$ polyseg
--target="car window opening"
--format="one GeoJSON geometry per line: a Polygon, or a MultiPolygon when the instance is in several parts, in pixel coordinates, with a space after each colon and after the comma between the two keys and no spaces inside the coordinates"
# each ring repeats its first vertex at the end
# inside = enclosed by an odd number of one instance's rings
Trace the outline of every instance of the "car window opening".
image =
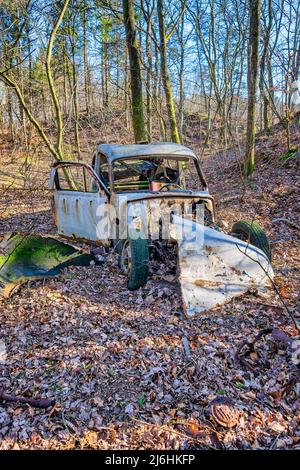
{"type": "MultiPolygon", "coordinates": [[[[185,175],[188,167],[193,166],[194,174],[198,175],[195,166],[190,159],[155,158],[148,157],[139,159],[124,159],[116,160],[113,164],[113,170],[112,172],[115,192],[142,191],[172,191],[190,189],[192,188],[187,188],[185,175]]],[[[100,174],[103,181],[108,183],[108,168],[106,163],[100,166],[100,174]]]]}

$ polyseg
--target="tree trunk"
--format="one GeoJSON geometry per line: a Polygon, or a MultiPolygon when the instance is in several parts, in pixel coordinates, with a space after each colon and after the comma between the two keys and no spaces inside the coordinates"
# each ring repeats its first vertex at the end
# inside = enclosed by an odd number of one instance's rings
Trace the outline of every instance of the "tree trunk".
{"type": "Polygon", "coordinates": [[[266,62],[268,57],[269,44],[270,40],[270,34],[272,26],[272,0],[268,0],[268,24],[265,28],[264,35],[264,42],[262,55],[260,63],[260,92],[263,103],[263,126],[265,130],[269,129],[270,125],[269,112],[269,107],[270,103],[266,92],[265,77],[266,62]]]}
{"type": "Polygon", "coordinates": [[[55,36],[59,27],[68,8],[69,0],[65,0],[62,7],[60,14],[54,26],[49,39],[46,56],[46,73],[50,90],[51,96],[55,110],[56,115],[57,133],[56,151],[62,161],[63,159],[62,141],[63,137],[63,125],[61,111],[55,88],[54,81],[52,75],[51,65],[52,53],[54,41],[55,36]]]}
{"type": "Polygon", "coordinates": [[[80,160],[81,149],[80,148],[80,142],[79,133],[78,122],[79,118],[78,113],[78,101],[77,84],[78,80],[76,66],[75,49],[75,45],[72,40],[71,50],[72,56],[72,70],[73,92],[73,107],[74,129],[74,134],[78,159],[80,160]]]}
{"type": "Polygon", "coordinates": [[[260,23],[260,0],[250,0],[250,27],[248,53],[248,106],[247,125],[246,148],[246,176],[251,176],[254,170],[255,160],[254,148],[255,144],[255,129],[256,107],[256,101],[258,82],[259,51],[260,23]]]}
{"type": "Polygon", "coordinates": [[[84,1],[83,8],[82,23],[83,21],[83,49],[84,71],[84,78],[85,100],[85,111],[88,118],[90,117],[90,77],[88,59],[87,36],[87,26],[86,15],[87,3],[88,2],[84,1]]]}
{"type": "Polygon", "coordinates": [[[146,81],[146,85],[147,91],[146,89],[147,97],[146,101],[147,115],[147,137],[150,142],[152,138],[152,104],[151,83],[152,61],[152,55],[150,38],[152,21],[150,14],[147,21],[146,45],[147,64],[146,81]]]}
{"type": "Polygon", "coordinates": [[[160,41],[161,68],[162,77],[165,95],[170,129],[171,131],[171,140],[176,143],[180,143],[180,139],[177,125],[176,116],[169,74],[167,62],[167,52],[166,48],[167,44],[167,38],[165,28],[164,16],[163,7],[163,0],[157,0],[157,9],[159,25],[160,41]]]}
{"type": "Polygon", "coordinates": [[[128,129],[129,127],[129,122],[128,103],[128,96],[129,92],[128,90],[129,86],[128,85],[129,81],[128,76],[128,59],[125,53],[124,70],[124,101],[125,121],[125,128],[128,129]]]}
{"type": "Polygon", "coordinates": [[[12,142],[14,143],[15,138],[14,127],[13,115],[12,102],[10,89],[7,87],[6,91],[7,93],[7,107],[9,123],[10,137],[12,142]]]}
{"type": "Polygon", "coordinates": [[[139,54],[139,46],[136,33],[134,13],[133,4],[133,0],[123,0],[123,13],[126,36],[126,40],[129,58],[132,101],[132,120],[135,142],[142,141],[145,139],[145,131],[143,103],[142,81],[139,54]]]}
{"type": "Polygon", "coordinates": [[[179,36],[180,50],[180,56],[179,79],[179,89],[180,87],[179,94],[179,123],[180,135],[182,141],[183,132],[184,110],[185,95],[184,88],[184,80],[185,52],[184,54],[185,47],[183,35],[184,35],[184,14],[181,19],[181,23],[179,36]]]}

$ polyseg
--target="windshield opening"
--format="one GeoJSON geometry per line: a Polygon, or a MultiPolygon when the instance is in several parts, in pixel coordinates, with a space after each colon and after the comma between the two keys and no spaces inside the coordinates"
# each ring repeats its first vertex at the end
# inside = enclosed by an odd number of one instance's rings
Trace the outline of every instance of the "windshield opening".
{"type": "Polygon", "coordinates": [[[113,164],[113,174],[114,188],[116,192],[141,191],[169,191],[192,190],[199,189],[199,178],[194,159],[188,158],[154,157],[147,157],[136,159],[131,158],[116,160],[113,164]]]}

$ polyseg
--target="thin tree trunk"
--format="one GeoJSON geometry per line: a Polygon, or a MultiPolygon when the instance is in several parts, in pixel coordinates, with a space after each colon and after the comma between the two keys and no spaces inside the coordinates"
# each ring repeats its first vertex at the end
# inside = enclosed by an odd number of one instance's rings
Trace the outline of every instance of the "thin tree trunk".
{"type": "Polygon", "coordinates": [[[126,53],[125,55],[125,59],[124,78],[124,101],[125,121],[125,126],[127,130],[129,126],[129,125],[128,100],[128,76],[128,61],[126,53]]]}
{"type": "Polygon", "coordinates": [[[158,51],[156,47],[155,49],[155,63],[154,70],[153,91],[153,103],[157,113],[159,124],[160,134],[160,138],[166,139],[165,135],[166,133],[165,127],[160,108],[159,95],[159,60],[158,51]]]}
{"type": "Polygon", "coordinates": [[[83,48],[84,70],[84,78],[85,100],[85,111],[87,115],[88,119],[90,116],[90,77],[88,59],[87,36],[87,28],[86,13],[87,5],[86,0],[85,0],[83,6],[83,14],[82,18],[83,26],[83,48]]]}
{"type": "Polygon", "coordinates": [[[64,96],[63,97],[63,111],[64,117],[66,120],[68,113],[68,89],[67,85],[68,73],[68,59],[66,50],[66,46],[64,44],[63,51],[63,92],[64,96]]]}
{"type": "Polygon", "coordinates": [[[78,125],[78,106],[77,85],[77,75],[76,66],[75,49],[75,45],[72,41],[71,51],[72,55],[72,70],[73,92],[73,107],[74,129],[74,134],[76,146],[78,156],[79,160],[80,158],[81,151],[80,146],[79,130],[78,125]]]}
{"type": "Polygon", "coordinates": [[[62,160],[63,158],[62,142],[63,134],[63,125],[61,111],[59,102],[57,96],[51,70],[51,64],[53,45],[55,36],[65,14],[68,8],[69,0],[65,0],[59,16],[56,22],[50,35],[49,41],[47,49],[46,60],[46,73],[49,85],[50,92],[55,110],[56,115],[57,133],[57,141],[56,145],[57,153],[62,160]]]}
{"type": "Polygon", "coordinates": [[[184,86],[184,63],[185,59],[184,48],[184,41],[183,37],[184,31],[184,17],[183,15],[181,19],[180,34],[179,40],[180,46],[180,59],[179,82],[179,129],[181,140],[183,136],[183,130],[184,110],[184,103],[185,99],[184,86]]]}
{"type": "Polygon", "coordinates": [[[109,104],[109,74],[110,76],[109,69],[109,65],[108,48],[108,44],[105,44],[105,62],[104,60],[105,66],[104,70],[105,72],[105,78],[104,82],[105,88],[105,107],[108,108],[109,104]]]}
{"type": "Polygon", "coordinates": [[[147,66],[146,79],[147,97],[146,101],[147,117],[147,132],[148,140],[151,141],[152,137],[152,106],[151,83],[152,61],[152,56],[150,38],[151,29],[152,21],[150,14],[147,23],[146,44],[147,66]]]}
{"type": "MultiPolygon", "coordinates": [[[[33,106],[33,71],[32,54],[30,36],[30,31],[29,26],[27,23],[26,30],[26,38],[28,45],[28,86],[29,106],[31,110],[33,106]]],[[[32,127],[30,121],[28,124],[28,146],[30,147],[31,140],[32,136],[32,127]]]]}
{"type": "Polygon", "coordinates": [[[260,92],[262,99],[263,110],[262,114],[263,120],[263,128],[268,130],[270,126],[269,111],[270,103],[266,92],[265,79],[265,71],[268,54],[270,38],[270,34],[272,26],[272,0],[268,0],[268,24],[265,29],[264,36],[264,43],[262,55],[260,63],[260,92]]]}
{"type": "Polygon", "coordinates": [[[170,81],[168,68],[167,61],[167,38],[165,29],[165,25],[163,7],[163,0],[157,0],[157,9],[159,25],[160,41],[161,68],[162,77],[166,101],[169,123],[171,134],[171,140],[176,143],[180,143],[180,139],[177,125],[176,116],[171,85],[170,81]]]}
{"type": "Polygon", "coordinates": [[[102,100],[102,105],[104,109],[106,107],[105,88],[105,62],[104,47],[105,47],[103,42],[101,50],[101,82],[102,100]]]}
{"type": "Polygon", "coordinates": [[[123,12],[127,46],[130,66],[130,76],[132,100],[132,120],[135,142],[142,141],[145,139],[145,135],[144,112],[141,71],[139,55],[139,45],[136,32],[133,2],[132,0],[123,0],[123,12]]]}
{"type": "Polygon", "coordinates": [[[13,114],[12,105],[11,92],[8,86],[7,89],[7,107],[9,123],[9,128],[11,140],[14,144],[15,136],[14,129],[13,114]]]}
{"type": "Polygon", "coordinates": [[[246,176],[251,176],[254,170],[255,160],[254,148],[255,146],[255,129],[256,107],[256,101],[258,82],[259,49],[260,25],[260,0],[250,0],[250,27],[248,53],[248,108],[247,125],[246,148],[246,176]]]}
{"type": "MultiPolygon", "coordinates": [[[[25,147],[27,153],[29,153],[28,139],[27,130],[27,125],[24,111],[22,106],[20,102],[19,103],[20,120],[22,127],[22,139],[24,139],[25,147]]],[[[20,64],[18,68],[19,80],[21,92],[24,96],[24,83],[23,68],[21,64],[22,60],[22,46],[19,40],[18,51],[18,60],[20,64]]]]}

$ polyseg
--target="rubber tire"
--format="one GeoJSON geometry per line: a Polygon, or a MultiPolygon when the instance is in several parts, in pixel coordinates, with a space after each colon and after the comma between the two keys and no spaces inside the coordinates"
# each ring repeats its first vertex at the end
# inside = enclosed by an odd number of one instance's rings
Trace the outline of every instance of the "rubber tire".
{"type": "Polygon", "coordinates": [[[271,262],[271,249],[269,241],[267,235],[259,225],[259,224],[250,220],[242,220],[237,222],[232,226],[231,233],[238,234],[242,234],[240,235],[246,236],[250,243],[263,251],[271,262]]]}
{"type": "MultiPolygon", "coordinates": [[[[128,278],[127,285],[128,289],[132,291],[138,289],[146,284],[148,276],[149,268],[149,247],[147,239],[138,238],[134,239],[130,238],[128,240],[130,245],[131,253],[131,268],[128,274],[128,278]]],[[[120,268],[121,266],[122,248],[124,244],[124,240],[120,240],[117,251],[119,253],[118,260],[118,264],[120,268]]]]}

